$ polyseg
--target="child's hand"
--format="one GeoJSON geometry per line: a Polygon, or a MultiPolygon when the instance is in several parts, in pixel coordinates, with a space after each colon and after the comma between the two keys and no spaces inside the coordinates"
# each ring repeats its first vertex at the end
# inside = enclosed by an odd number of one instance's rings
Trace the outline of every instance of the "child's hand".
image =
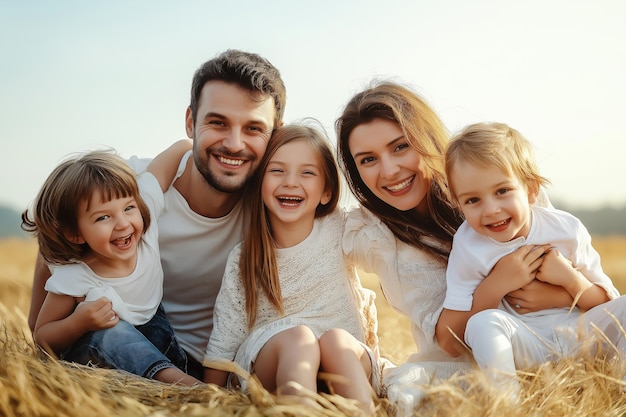
{"type": "Polygon", "coordinates": [[[497,273],[501,285],[506,288],[505,294],[523,287],[535,279],[538,270],[542,264],[543,260],[542,256],[550,247],[550,245],[527,245],[519,248],[515,251],[501,258],[497,263],[490,275],[497,273]]]}
{"type": "Polygon", "coordinates": [[[543,261],[537,271],[536,278],[547,283],[564,287],[571,283],[575,278],[576,271],[573,267],[571,262],[566,258],[555,248],[552,248],[547,251],[543,257],[543,261]]]}
{"type": "Polygon", "coordinates": [[[585,311],[609,300],[610,298],[605,289],[592,283],[583,273],[575,268],[570,261],[566,258],[556,249],[551,249],[546,254],[542,263],[537,272],[537,279],[542,281],[561,286],[569,293],[573,300],[576,300],[576,304],[581,310],[585,311]]]}
{"type": "Polygon", "coordinates": [[[113,311],[111,301],[105,297],[101,297],[93,301],[87,301],[80,303],[72,314],[77,323],[87,331],[94,331],[109,328],[115,326],[119,321],[119,316],[113,311]]]}

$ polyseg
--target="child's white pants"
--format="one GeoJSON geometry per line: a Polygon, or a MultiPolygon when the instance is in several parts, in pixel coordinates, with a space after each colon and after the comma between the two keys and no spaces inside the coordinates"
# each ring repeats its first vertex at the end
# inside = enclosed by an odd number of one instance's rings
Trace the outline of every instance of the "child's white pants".
{"type": "Polygon", "coordinates": [[[610,343],[606,342],[600,346],[608,352],[615,352],[623,355],[626,350],[625,334],[622,326],[626,324],[626,296],[622,296],[583,312],[575,309],[570,313],[565,309],[555,309],[524,315],[506,311],[513,308],[507,305],[503,310],[495,309],[485,310],[474,315],[468,321],[464,337],[466,342],[470,347],[479,366],[490,374],[499,373],[514,375],[516,370],[534,366],[544,362],[576,354],[586,341],[607,339],[610,343]],[[594,328],[604,333],[604,337],[600,336],[594,328]]]}

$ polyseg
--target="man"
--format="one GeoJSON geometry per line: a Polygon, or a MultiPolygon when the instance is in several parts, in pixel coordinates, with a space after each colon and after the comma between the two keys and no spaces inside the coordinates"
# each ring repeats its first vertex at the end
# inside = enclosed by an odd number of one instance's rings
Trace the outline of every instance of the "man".
{"type": "MultiPolygon", "coordinates": [[[[227,257],[231,249],[241,238],[243,216],[240,200],[274,129],[281,125],[285,107],[286,91],[279,72],[270,62],[258,55],[235,50],[229,50],[203,64],[196,72],[192,81],[191,100],[186,112],[186,133],[193,141],[193,149],[182,158],[174,182],[164,194],[165,208],[158,220],[160,253],[164,272],[164,295],[162,304],[179,342],[188,354],[188,373],[200,379],[203,375],[202,360],[212,327],[214,302],[219,290],[227,257]]],[[[38,259],[35,272],[28,326],[32,329],[45,295],[44,286],[50,272],[42,259],[38,259]]],[[[145,168],[146,162],[132,157],[130,162],[138,172],[145,168]]]]}

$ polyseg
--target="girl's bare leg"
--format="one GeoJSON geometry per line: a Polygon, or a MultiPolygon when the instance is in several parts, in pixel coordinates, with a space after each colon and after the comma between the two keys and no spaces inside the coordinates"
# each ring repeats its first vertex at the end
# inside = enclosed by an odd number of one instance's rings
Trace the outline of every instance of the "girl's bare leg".
{"type": "Polygon", "coordinates": [[[324,372],[344,377],[331,383],[336,393],[344,397],[358,400],[366,411],[373,412],[374,406],[370,381],[372,370],[370,358],[364,347],[349,333],[342,329],[331,329],[323,334],[319,341],[321,356],[321,367],[324,372]]]}
{"type": "Polygon", "coordinates": [[[259,352],[253,368],[253,372],[268,391],[275,392],[279,389],[282,395],[295,395],[299,393],[298,385],[313,392],[317,392],[317,376],[320,365],[320,353],[317,339],[313,332],[306,326],[298,326],[283,331],[272,337],[259,352]]]}

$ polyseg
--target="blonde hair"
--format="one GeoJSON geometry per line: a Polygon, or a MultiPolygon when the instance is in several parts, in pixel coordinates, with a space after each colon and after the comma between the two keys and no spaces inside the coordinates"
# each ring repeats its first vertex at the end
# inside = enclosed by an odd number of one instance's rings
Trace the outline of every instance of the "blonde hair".
{"type": "Polygon", "coordinates": [[[527,188],[539,190],[540,186],[548,185],[550,181],[540,175],[535,159],[531,143],[518,131],[503,123],[477,123],[465,127],[461,132],[454,136],[446,151],[445,158],[445,170],[451,190],[454,196],[454,185],[451,180],[451,174],[455,165],[462,161],[481,167],[488,167],[495,166],[507,175],[514,176],[524,183],[527,188]]]}
{"type": "Polygon", "coordinates": [[[86,243],[80,244],[74,242],[67,236],[79,236],[78,211],[81,204],[86,202],[89,208],[90,199],[95,191],[100,191],[103,201],[109,201],[115,198],[133,197],[136,201],[144,222],[144,231],[148,229],[150,222],[150,215],[148,207],[140,196],[135,174],[122,158],[111,151],[95,150],[78,156],[70,157],[57,166],[45,181],[35,200],[32,215],[28,209],[22,213],[22,229],[35,235],[38,241],[40,253],[48,263],[61,265],[75,263],[89,254],[90,248],[86,243]]]}
{"type": "Polygon", "coordinates": [[[407,87],[389,82],[381,82],[355,95],[348,103],[336,123],[338,142],[338,155],[341,168],[352,192],[361,205],[367,208],[385,223],[398,239],[427,252],[443,263],[447,261],[453,235],[461,222],[461,217],[452,204],[444,172],[443,155],[449,139],[448,133],[439,117],[423,98],[407,87]],[[349,147],[349,139],[353,130],[360,125],[368,123],[376,119],[388,120],[397,124],[402,131],[408,142],[420,155],[424,163],[424,174],[429,183],[429,189],[427,194],[428,216],[421,215],[416,210],[402,211],[384,202],[372,192],[362,179],[349,147]],[[433,237],[438,243],[433,244],[423,237],[433,237]]]}
{"type": "Polygon", "coordinates": [[[275,251],[268,213],[262,198],[261,191],[264,174],[271,159],[279,148],[288,143],[299,140],[304,141],[317,151],[322,158],[323,164],[322,168],[325,180],[325,188],[331,190],[331,200],[326,204],[319,204],[315,213],[316,218],[322,217],[334,211],[338,202],[340,190],[339,174],[335,158],[327,138],[317,129],[303,125],[288,125],[277,129],[268,142],[266,150],[254,175],[245,198],[245,208],[248,212],[249,226],[242,242],[242,249],[239,267],[245,293],[247,318],[249,329],[253,326],[256,319],[258,305],[257,298],[257,291],[260,287],[272,305],[282,314],[284,313],[275,251]]]}

